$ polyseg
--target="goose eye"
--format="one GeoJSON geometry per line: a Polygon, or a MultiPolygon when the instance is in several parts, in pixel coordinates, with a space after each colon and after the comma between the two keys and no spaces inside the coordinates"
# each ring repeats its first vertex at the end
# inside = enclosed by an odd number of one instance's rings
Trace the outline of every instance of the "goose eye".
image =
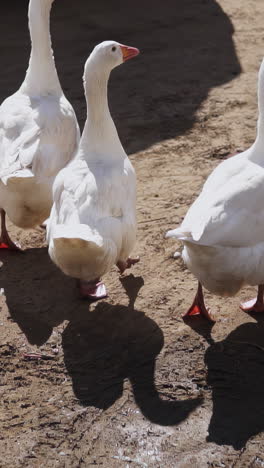
{"type": "Polygon", "coordinates": [[[112,49],[113,52],[117,51],[116,50],[116,46],[113,46],[112,49]]]}

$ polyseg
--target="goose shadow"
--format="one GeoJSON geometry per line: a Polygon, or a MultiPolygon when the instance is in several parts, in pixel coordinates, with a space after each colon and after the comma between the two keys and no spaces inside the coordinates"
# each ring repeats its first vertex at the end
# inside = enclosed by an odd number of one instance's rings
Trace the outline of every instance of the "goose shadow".
{"type": "Polygon", "coordinates": [[[69,319],[75,308],[79,306],[81,301],[78,297],[76,286],[76,282],[71,278],[64,276],[58,268],[51,262],[46,248],[30,248],[24,253],[18,253],[4,250],[0,250],[0,260],[2,264],[0,270],[0,287],[4,289],[8,310],[13,321],[17,323],[31,345],[41,346],[47,341],[52,333],[54,327],[57,326],[65,320],[69,319]]]}
{"type": "Polygon", "coordinates": [[[209,434],[207,440],[222,445],[231,445],[237,450],[242,449],[250,438],[258,434],[264,430],[264,405],[263,401],[264,385],[264,317],[255,317],[259,322],[242,324],[229,334],[223,341],[211,343],[205,354],[205,363],[207,367],[207,384],[212,388],[213,411],[208,430],[209,434]]]}
{"type": "Polygon", "coordinates": [[[50,261],[46,248],[27,249],[26,254],[19,254],[0,250],[0,260],[2,264],[0,271],[0,287],[5,289],[6,302],[11,318],[15,321],[27,338],[30,344],[43,345],[49,338],[54,328],[65,320],[69,321],[62,334],[62,343],[65,364],[71,378],[73,390],[80,403],[86,406],[95,406],[99,408],[108,408],[122,395],[124,380],[128,378],[131,383],[136,403],[142,412],[149,420],[161,425],[176,425],[186,418],[201,403],[201,399],[178,401],[166,401],[161,399],[155,386],[155,361],[164,345],[163,333],[155,321],[146,316],[144,312],[135,310],[134,305],[139,290],[144,284],[143,278],[130,275],[120,279],[129,299],[129,305],[111,305],[105,301],[98,303],[93,311],[89,304],[78,297],[76,281],[63,275],[50,261]]]}
{"type": "Polygon", "coordinates": [[[62,336],[65,364],[72,379],[74,392],[80,403],[86,406],[93,406],[104,409],[109,408],[122,395],[124,380],[129,379],[131,383],[135,401],[143,414],[148,420],[160,425],[177,425],[186,418],[201,403],[201,399],[197,399],[182,401],[166,401],[161,399],[155,385],[155,365],[156,359],[164,345],[163,333],[155,321],[146,316],[142,311],[135,310],[134,305],[138,290],[144,283],[143,278],[130,275],[121,279],[124,288],[129,297],[129,305],[112,305],[105,301],[98,304],[93,311],[88,314],[81,313],[74,316],[64,331],[62,336]]]}
{"type": "MultiPolygon", "coordinates": [[[[115,70],[112,75],[109,90],[110,107],[122,141],[128,154],[148,148],[155,143],[184,134],[192,127],[196,120],[196,113],[212,88],[228,82],[242,72],[233,41],[234,28],[229,17],[215,0],[167,0],[163,3],[159,0],[147,0],[134,0],[132,8],[130,1],[114,2],[110,0],[98,0],[94,2],[65,0],[54,2],[51,17],[51,31],[58,72],[65,92],[75,109],[82,128],[85,119],[86,107],[81,79],[85,62],[93,47],[98,43],[107,39],[114,39],[122,43],[139,47],[142,53],[134,60],[115,70]]],[[[0,78],[0,101],[17,89],[23,80],[28,61],[30,43],[27,26],[27,14],[28,0],[16,0],[2,4],[2,12],[5,20],[1,26],[0,35],[0,48],[2,67],[0,78]],[[14,32],[13,26],[15,16],[16,27],[14,32]]]]}

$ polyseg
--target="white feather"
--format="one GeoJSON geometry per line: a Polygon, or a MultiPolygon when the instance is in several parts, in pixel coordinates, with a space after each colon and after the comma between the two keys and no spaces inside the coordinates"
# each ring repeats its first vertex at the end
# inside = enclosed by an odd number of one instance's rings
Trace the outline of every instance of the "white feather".
{"type": "Polygon", "coordinates": [[[49,253],[53,261],[67,274],[87,281],[91,281],[100,277],[110,270],[113,265],[120,261],[126,261],[134,245],[136,237],[136,179],[134,170],[121,144],[113,121],[110,114],[107,101],[107,83],[111,69],[122,62],[122,58],[118,54],[119,44],[110,41],[101,44],[94,49],[85,66],[85,91],[87,99],[87,117],[77,156],[67,167],[58,174],[54,184],[54,203],[48,225],[47,235],[49,243],[49,253]],[[116,48],[116,63],[111,56],[111,50],[114,44],[116,48]]]}
{"type": "Polygon", "coordinates": [[[258,134],[255,142],[250,149],[221,163],[208,178],[200,195],[189,209],[181,226],[174,230],[168,231],[166,237],[173,237],[181,240],[184,245],[182,256],[189,269],[207,289],[214,293],[222,295],[234,295],[244,284],[255,285],[264,284],[264,143],[264,127],[263,122],[264,100],[264,63],[262,63],[259,75],[259,111],[258,134]]]}
{"type": "Polygon", "coordinates": [[[0,108],[0,207],[4,209],[14,224],[26,228],[33,227],[43,222],[49,215],[52,203],[52,186],[56,175],[71,159],[76,151],[79,138],[79,128],[73,108],[63,94],[57,75],[51,47],[49,28],[49,15],[53,0],[30,0],[29,7],[29,26],[32,43],[31,55],[29,65],[25,79],[18,91],[3,102],[0,108]]]}

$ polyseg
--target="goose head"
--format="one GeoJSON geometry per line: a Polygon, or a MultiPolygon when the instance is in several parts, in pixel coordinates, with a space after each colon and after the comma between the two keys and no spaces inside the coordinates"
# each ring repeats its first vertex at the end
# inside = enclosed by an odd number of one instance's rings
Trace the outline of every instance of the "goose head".
{"type": "Polygon", "coordinates": [[[86,66],[91,65],[99,71],[110,73],[112,69],[126,61],[134,57],[139,54],[139,50],[136,48],[124,45],[114,41],[104,41],[96,46],[93,50],[87,61],[86,66]]]}

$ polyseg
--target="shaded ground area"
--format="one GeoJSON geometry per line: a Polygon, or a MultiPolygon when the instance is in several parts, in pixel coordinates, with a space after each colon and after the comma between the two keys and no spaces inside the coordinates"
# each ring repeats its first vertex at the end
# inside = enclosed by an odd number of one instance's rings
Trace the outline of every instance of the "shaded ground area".
{"type": "MultiPolygon", "coordinates": [[[[106,278],[109,296],[106,300],[90,306],[79,298],[75,281],[62,275],[49,260],[42,230],[24,232],[10,225],[12,237],[19,240],[27,252],[23,254],[1,252],[0,340],[0,435],[1,467],[132,467],[262,467],[264,463],[263,435],[264,423],[264,323],[262,317],[251,317],[238,310],[239,298],[223,299],[207,295],[206,299],[217,315],[218,321],[213,327],[199,320],[184,324],[180,316],[190,304],[196,289],[196,282],[179,259],[171,258],[178,245],[162,238],[165,231],[180,222],[210,171],[230,152],[245,149],[254,139],[257,114],[256,91],[257,72],[263,53],[263,24],[264,7],[261,0],[240,1],[236,0],[137,1],[131,2],[55,0],[52,18],[53,44],[62,84],[83,125],[85,110],[81,78],[84,61],[95,44],[106,39],[113,39],[142,49],[142,55],[114,71],[110,85],[110,103],[119,132],[138,174],[138,241],[135,253],[141,255],[141,262],[122,279],[114,269],[106,278]],[[23,353],[37,351],[43,352],[43,359],[37,361],[23,360],[23,353]]],[[[26,15],[27,1],[16,0],[2,6],[0,37],[1,70],[0,75],[0,100],[18,88],[25,71],[29,50],[26,15]]],[[[241,298],[249,298],[255,291],[251,288],[241,291],[241,298]]]]}
{"type": "MultiPolygon", "coordinates": [[[[134,63],[127,63],[125,67],[120,67],[113,72],[110,87],[110,101],[113,115],[126,150],[130,153],[148,148],[151,144],[175,137],[191,128],[195,120],[195,113],[206,98],[211,88],[228,82],[242,71],[233,44],[233,24],[216,0],[169,0],[163,2],[144,0],[134,0],[133,5],[127,0],[116,2],[101,0],[95,2],[60,0],[54,3],[51,21],[53,43],[57,66],[65,92],[73,104],[82,126],[86,111],[81,80],[84,63],[94,46],[104,40],[110,39],[141,48],[141,54],[134,63]]],[[[29,49],[29,41],[27,29],[27,0],[18,0],[5,7],[6,22],[2,25],[0,51],[4,69],[8,75],[8,82],[3,74],[0,79],[0,100],[19,87],[27,65],[29,49]],[[15,15],[16,23],[16,35],[11,27],[15,15]]]]}

